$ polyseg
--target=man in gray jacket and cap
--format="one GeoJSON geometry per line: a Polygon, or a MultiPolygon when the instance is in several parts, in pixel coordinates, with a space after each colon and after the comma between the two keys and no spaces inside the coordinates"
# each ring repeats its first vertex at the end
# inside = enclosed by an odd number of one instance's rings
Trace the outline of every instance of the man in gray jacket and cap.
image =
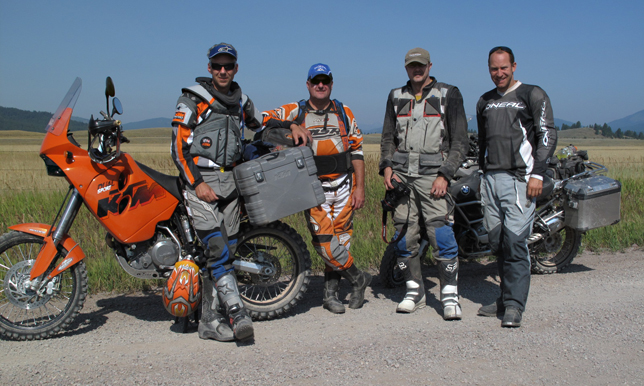
{"type": "Polygon", "coordinates": [[[402,182],[410,187],[410,195],[402,200],[395,210],[394,219],[397,241],[395,247],[399,267],[404,275],[407,291],[404,299],[397,307],[397,312],[410,313],[426,305],[425,293],[419,253],[420,221],[424,222],[428,237],[438,264],[440,283],[440,295],[444,320],[460,320],[462,312],[458,299],[457,283],[458,271],[458,249],[452,228],[446,196],[449,182],[464,159],[468,146],[466,117],[464,112],[462,95],[455,86],[439,82],[428,74],[432,66],[429,53],[421,48],[414,48],[405,55],[405,67],[409,80],[405,86],[392,90],[388,97],[381,141],[381,157],[379,169],[387,190],[393,189],[395,184],[402,182]]]}

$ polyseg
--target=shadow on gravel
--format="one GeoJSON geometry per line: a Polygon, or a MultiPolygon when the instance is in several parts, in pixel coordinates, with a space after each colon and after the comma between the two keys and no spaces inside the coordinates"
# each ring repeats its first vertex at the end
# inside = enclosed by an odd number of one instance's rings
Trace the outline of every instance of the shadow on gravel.
{"type": "Polygon", "coordinates": [[[581,264],[575,264],[573,263],[567,267],[561,272],[556,273],[557,275],[564,274],[569,274],[574,273],[585,272],[594,271],[595,269],[586,266],[581,264]]]}
{"type": "MultiPolygon", "coordinates": [[[[499,295],[500,291],[498,285],[496,263],[487,261],[480,262],[474,261],[460,260],[458,288],[460,297],[482,305],[492,303],[499,295]],[[488,280],[488,276],[492,281],[488,280]]],[[[422,267],[425,289],[427,293],[426,298],[427,306],[433,308],[437,314],[442,316],[442,305],[438,296],[439,291],[439,283],[437,266],[424,263],[422,267]]],[[[376,298],[384,297],[389,299],[396,304],[402,301],[406,291],[404,285],[396,288],[386,288],[380,276],[375,276],[371,288],[372,292],[376,298]]]]}
{"type": "Polygon", "coordinates": [[[163,307],[160,295],[154,292],[145,292],[129,295],[115,295],[114,297],[102,299],[97,301],[97,305],[100,309],[90,312],[81,312],[67,329],[62,333],[55,335],[51,339],[84,334],[97,329],[106,323],[109,314],[115,312],[121,312],[135,317],[144,321],[161,321],[172,320],[173,317],[167,313],[163,307]]]}

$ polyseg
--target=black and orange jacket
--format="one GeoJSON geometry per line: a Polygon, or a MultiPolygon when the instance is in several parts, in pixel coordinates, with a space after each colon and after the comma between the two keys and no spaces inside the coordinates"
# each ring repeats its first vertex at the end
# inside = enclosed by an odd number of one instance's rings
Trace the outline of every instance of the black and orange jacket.
{"type": "MultiPolygon", "coordinates": [[[[214,89],[211,78],[200,77],[195,80],[209,93],[210,100],[205,100],[203,95],[198,95],[189,89],[183,89],[183,94],[179,97],[174,117],[172,121],[173,128],[171,154],[173,159],[183,179],[194,188],[203,181],[199,168],[215,169],[220,168],[228,168],[234,165],[229,161],[217,163],[216,160],[202,155],[196,155],[191,146],[219,146],[219,143],[240,142],[240,138],[231,134],[231,130],[221,131],[229,137],[217,139],[213,138],[200,139],[203,143],[195,144],[195,129],[201,125],[216,125],[218,121],[225,120],[233,122],[240,126],[235,132],[242,132],[244,127],[257,132],[261,127],[261,114],[255,107],[251,99],[241,92],[240,86],[236,82],[232,83],[229,95],[223,95],[214,89]]],[[[228,159],[236,160],[241,158],[241,145],[233,146],[235,154],[228,154],[228,159]]]]}
{"type": "MultiPolygon", "coordinates": [[[[300,124],[310,131],[313,138],[312,149],[315,156],[325,156],[334,155],[345,152],[350,152],[352,160],[363,159],[362,143],[363,139],[355,118],[350,108],[345,105],[343,107],[349,126],[346,130],[346,137],[344,142],[341,133],[340,125],[344,125],[340,116],[336,112],[336,104],[332,101],[327,110],[313,110],[307,100],[304,118],[300,124]]],[[[265,127],[280,127],[289,128],[290,124],[295,122],[300,114],[300,105],[296,101],[272,110],[263,112],[265,127]]],[[[318,176],[323,179],[335,179],[341,177],[341,172],[318,176]]]]}

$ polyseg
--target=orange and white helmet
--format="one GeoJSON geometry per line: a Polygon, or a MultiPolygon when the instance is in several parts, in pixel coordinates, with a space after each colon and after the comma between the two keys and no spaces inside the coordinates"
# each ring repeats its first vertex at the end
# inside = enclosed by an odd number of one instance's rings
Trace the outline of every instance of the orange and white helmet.
{"type": "Polygon", "coordinates": [[[163,289],[163,302],[166,309],[169,313],[177,317],[185,317],[193,313],[196,309],[200,302],[201,296],[199,269],[193,261],[189,260],[183,260],[176,263],[172,272],[163,289]]]}

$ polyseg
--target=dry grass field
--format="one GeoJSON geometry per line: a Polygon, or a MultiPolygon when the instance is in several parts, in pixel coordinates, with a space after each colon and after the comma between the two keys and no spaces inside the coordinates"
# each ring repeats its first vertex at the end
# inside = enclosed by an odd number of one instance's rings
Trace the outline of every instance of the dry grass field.
{"type": "MultiPolygon", "coordinates": [[[[6,232],[9,225],[33,221],[48,223],[53,219],[69,186],[65,179],[47,176],[45,166],[39,155],[40,144],[45,134],[10,131],[0,131],[0,234],[6,232]]],[[[582,246],[591,250],[602,249],[620,250],[635,245],[644,245],[644,141],[571,137],[560,135],[559,148],[571,143],[588,152],[591,160],[606,165],[609,169],[608,176],[622,181],[622,221],[615,226],[590,231],[584,237],[582,246]]],[[[381,214],[380,200],[384,194],[384,187],[378,172],[380,134],[370,134],[365,136],[364,146],[367,171],[366,182],[366,206],[355,214],[355,236],[351,248],[359,267],[377,268],[386,245],[380,240],[381,214]]],[[[82,210],[71,230],[71,235],[80,243],[87,255],[93,257],[87,261],[92,291],[118,290],[123,291],[146,288],[147,282],[131,278],[117,266],[111,252],[103,241],[105,232],[88,210],[82,210]]],[[[124,132],[131,142],[122,146],[122,150],[129,153],[138,161],[166,174],[177,175],[177,171],[170,157],[171,130],[167,129],[146,129],[124,132]]],[[[284,219],[308,240],[307,230],[300,214],[284,219]]],[[[321,270],[324,265],[309,244],[314,270],[321,270]]],[[[87,145],[86,133],[75,133],[75,137],[84,149],[87,145]]]]}

